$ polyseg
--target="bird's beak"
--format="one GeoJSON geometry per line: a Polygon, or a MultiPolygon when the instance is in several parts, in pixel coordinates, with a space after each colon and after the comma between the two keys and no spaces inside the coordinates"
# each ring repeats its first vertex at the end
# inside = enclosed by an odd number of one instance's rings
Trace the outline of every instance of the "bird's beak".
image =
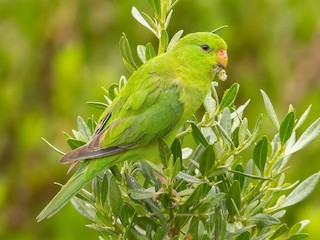
{"type": "Polygon", "coordinates": [[[226,68],[228,63],[228,59],[227,50],[222,49],[220,50],[219,50],[217,54],[218,60],[218,65],[224,69],[226,68]]]}

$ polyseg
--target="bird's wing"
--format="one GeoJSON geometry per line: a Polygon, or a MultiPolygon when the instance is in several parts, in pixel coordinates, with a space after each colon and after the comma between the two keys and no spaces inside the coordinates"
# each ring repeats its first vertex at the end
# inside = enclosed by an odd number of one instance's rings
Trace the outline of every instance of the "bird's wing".
{"type": "Polygon", "coordinates": [[[92,138],[87,144],[68,153],[60,159],[60,163],[70,163],[79,160],[104,157],[127,150],[128,149],[147,145],[156,139],[165,135],[175,126],[183,114],[184,106],[180,99],[180,94],[181,90],[178,81],[172,81],[164,79],[159,76],[154,74],[143,81],[134,82],[134,79],[129,80],[126,86],[116,99],[110,109],[101,120],[92,138]]]}

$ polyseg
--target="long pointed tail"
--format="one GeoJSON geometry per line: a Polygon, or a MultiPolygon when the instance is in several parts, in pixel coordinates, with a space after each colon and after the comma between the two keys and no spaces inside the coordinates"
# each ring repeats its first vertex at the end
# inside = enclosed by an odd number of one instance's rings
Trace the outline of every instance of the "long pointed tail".
{"type": "Polygon", "coordinates": [[[85,161],[77,171],[61,189],[53,199],[49,203],[40,213],[36,218],[38,222],[39,222],[46,218],[50,218],[52,216],[65,206],[73,196],[74,196],[91,180],[101,172],[106,169],[111,167],[116,164],[117,158],[113,159],[109,157],[105,158],[93,160],[89,160],[85,161]]]}

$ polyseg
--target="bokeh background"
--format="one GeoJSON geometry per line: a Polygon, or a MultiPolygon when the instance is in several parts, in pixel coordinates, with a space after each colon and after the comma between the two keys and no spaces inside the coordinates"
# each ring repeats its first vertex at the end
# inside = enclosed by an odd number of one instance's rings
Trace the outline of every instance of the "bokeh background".
{"type": "MultiPolygon", "coordinates": [[[[49,220],[39,223],[35,223],[35,217],[59,189],[53,182],[65,182],[67,167],[58,164],[59,155],[46,145],[40,138],[44,137],[65,152],[68,148],[61,131],[69,132],[76,127],[76,117],[80,115],[86,118],[92,115],[99,115],[98,111],[86,105],[87,101],[103,101],[103,91],[101,87],[117,81],[121,75],[130,75],[123,65],[118,45],[121,34],[125,31],[134,49],[137,44],[155,43],[155,37],[134,20],[131,15],[132,5],[143,11],[150,12],[146,0],[79,0],[57,1],[41,0],[0,0],[0,239],[97,239],[97,234],[92,230],[83,226],[89,222],[81,216],[69,205],[61,212],[49,220]]],[[[252,100],[245,113],[252,127],[260,112],[265,112],[259,89],[265,90],[272,100],[280,119],[286,115],[288,104],[294,104],[299,117],[311,103],[312,110],[305,127],[320,116],[320,1],[308,0],[262,0],[258,1],[222,0],[181,0],[175,8],[171,24],[168,30],[171,35],[182,28],[186,33],[198,31],[208,31],[225,24],[230,26],[222,35],[228,43],[230,63],[228,70],[228,81],[220,85],[220,93],[234,82],[240,82],[238,104],[244,103],[248,99],[252,100]]],[[[320,141],[318,137],[313,143],[292,157],[287,175],[290,182],[302,179],[320,170],[320,141]]],[[[315,192],[302,203],[288,209],[287,222],[292,223],[305,219],[311,219],[311,223],[306,229],[311,235],[310,239],[316,239],[320,234],[320,191],[318,186],[315,192]]],[[[264,122],[264,132],[271,136],[275,130],[266,116],[264,122]]]]}

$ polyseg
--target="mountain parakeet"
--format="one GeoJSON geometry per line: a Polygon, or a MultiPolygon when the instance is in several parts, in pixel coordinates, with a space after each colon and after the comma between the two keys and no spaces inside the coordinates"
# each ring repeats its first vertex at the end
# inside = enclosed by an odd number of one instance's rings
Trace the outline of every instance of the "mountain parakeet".
{"type": "Polygon", "coordinates": [[[100,173],[118,163],[125,161],[136,161],[145,160],[156,161],[160,158],[158,146],[160,137],[170,146],[181,127],[196,111],[200,107],[211,87],[211,83],[216,73],[224,74],[221,78],[225,78],[225,68],[228,62],[227,51],[227,46],[224,40],[216,34],[208,32],[199,32],[187,35],[181,39],[167,52],[151,59],[134,72],[112,103],[103,113],[95,131],[88,143],[64,155],[59,161],[63,164],[82,161],[81,165],[74,174],[47,206],[42,211],[37,217],[38,221],[51,217],[57,212],[80,190],[91,180],[100,173]]]}

